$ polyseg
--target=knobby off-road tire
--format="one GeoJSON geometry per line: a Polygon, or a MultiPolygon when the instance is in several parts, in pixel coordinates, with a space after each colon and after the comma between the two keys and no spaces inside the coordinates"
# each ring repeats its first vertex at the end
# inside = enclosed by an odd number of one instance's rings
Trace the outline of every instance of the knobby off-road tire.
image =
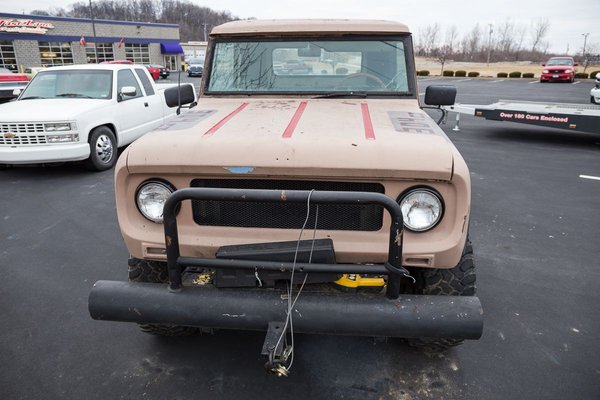
{"type": "MultiPolygon", "coordinates": [[[[133,257],[128,260],[128,275],[129,281],[134,282],[159,283],[168,283],[168,274],[165,262],[141,260],[133,257]]],[[[199,329],[194,327],[172,325],[160,324],[139,324],[141,331],[148,334],[173,337],[174,336],[187,336],[199,332],[199,329]]]]}
{"type": "MultiPolygon", "coordinates": [[[[454,268],[448,269],[422,269],[420,278],[423,286],[421,293],[425,295],[464,296],[474,296],[476,292],[476,280],[475,267],[473,259],[473,251],[471,242],[468,238],[459,263],[454,268]]],[[[458,345],[462,343],[463,339],[423,338],[408,339],[409,345],[431,351],[439,352],[458,345]]]]}

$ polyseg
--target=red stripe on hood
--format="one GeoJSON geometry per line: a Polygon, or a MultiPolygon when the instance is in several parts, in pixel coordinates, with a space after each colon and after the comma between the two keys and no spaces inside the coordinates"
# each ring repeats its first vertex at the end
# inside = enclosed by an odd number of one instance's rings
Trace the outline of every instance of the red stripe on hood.
{"type": "Polygon", "coordinates": [[[367,103],[363,102],[361,105],[362,114],[365,133],[365,135],[366,139],[370,140],[374,140],[376,139],[369,110],[368,105],[367,103]]]}
{"type": "Polygon", "coordinates": [[[285,130],[282,135],[282,138],[291,138],[292,135],[305,109],[307,105],[307,101],[305,100],[301,101],[299,105],[290,122],[285,130]]]}
{"type": "Polygon", "coordinates": [[[237,114],[245,108],[248,104],[249,103],[245,102],[225,117],[212,127],[208,130],[205,132],[203,136],[211,136],[226,123],[230,120],[237,114]]]}

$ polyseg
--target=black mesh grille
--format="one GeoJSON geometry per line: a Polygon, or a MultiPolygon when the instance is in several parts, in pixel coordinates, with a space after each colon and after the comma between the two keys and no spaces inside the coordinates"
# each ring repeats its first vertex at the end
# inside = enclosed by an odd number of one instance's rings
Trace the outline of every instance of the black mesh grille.
{"type": "MultiPolygon", "coordinates": [[[[240,227],[251,228],[268,228],[301,229],[306,217],[306,205],[298,203],[258,202],[207,201],[193,200],[192,205],[194,221],[199,225],[240,227]]],[[[335,182],[283,180],[260,180],[246,179],[242,180],[230,179],[197,179],[192,181],[191,187],[232,188],[247,189],[304,190],[373,192],[384,193],[384,187],[377,183],[335,182]]],[[[317,228],[324,230],[340,230],[377,231],[382,227],[383,219],[383,209],[377,205],[354,205],[320,204],[319,208],[317,228]]],[[[311,207],[311,213],[307,227],[313,228],[316,207],[311,207]]]]}

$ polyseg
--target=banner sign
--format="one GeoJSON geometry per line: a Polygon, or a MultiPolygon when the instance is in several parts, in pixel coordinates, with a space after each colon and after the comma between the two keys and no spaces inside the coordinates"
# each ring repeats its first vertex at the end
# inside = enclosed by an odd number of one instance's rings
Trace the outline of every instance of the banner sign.
{"type": "Polygon", "coordinates": [[[54,29],[54,26],[50,23],[44,22],[40,22],[29,19],[0,19],[0,32],[17,33],[43,34],[47,33],[48,29],[54,29]]]}

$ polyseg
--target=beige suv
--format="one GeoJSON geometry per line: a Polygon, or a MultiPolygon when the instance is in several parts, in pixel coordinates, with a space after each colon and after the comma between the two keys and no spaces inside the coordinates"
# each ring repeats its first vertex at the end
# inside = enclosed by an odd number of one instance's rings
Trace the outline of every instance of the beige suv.
{"type": "MultiPolygon", "coordinates": [[[[406,338],[414,345],[442,348],[480,337],[483,323],[481,305],[475,294],[475,274],[469,238],[470,184],[468,167],[455,147],[419,104],[411,35],[406,26],[397,22],[330,20],[265,21],[252,20],[227,23],[212,29],[198,106],[171,121],[164,129],[144,136],[123,151],[116,168],[116,204],[121,231],[130,254],[128,283],[99,281],[90,294],[90,313],[97,319],[138,322],[146,333],[169,335],[188,334],[199,329],[267,330],[263,352],[269,369],[283,374],[293,349],[288,339],[295,332],[378,336],[406,338]],[[290,74],[283,67],[292,61],[308,67],[290,74]]],[[[428,87],[424,103],[435,106],[452,104],[457,91],[449,86],[428,87]]]]}

